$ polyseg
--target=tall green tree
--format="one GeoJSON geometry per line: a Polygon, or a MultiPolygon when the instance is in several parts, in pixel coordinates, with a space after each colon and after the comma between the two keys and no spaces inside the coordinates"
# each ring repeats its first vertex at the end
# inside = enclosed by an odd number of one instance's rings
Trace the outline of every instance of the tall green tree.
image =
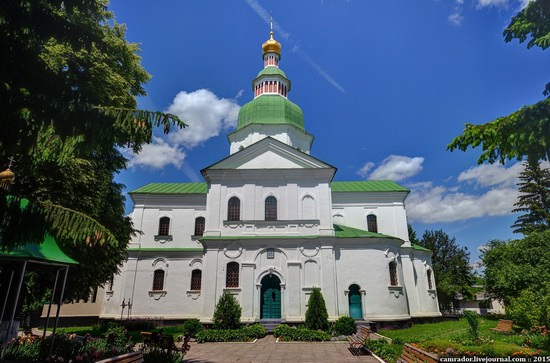
{"type": "Polygon", "coordinates": [[[305,316],[305,325],[308,329],[317,330],[327,330],[329,325],[328,320],[328,313],[326,307],[325,301],[321,292],[320,288],[314,287],[312,291],[308,301],[308,305],[305,316]]]}
{"type": "Polygon", "coordinates": [[[224,291],[224,293],[220,297],[216,305],[213,317],[214,328],[224,330],[239,329],[241,325],[240,321],[241,317],[242,309],[235,297],[228,291],[224,291]]]}
{"type": "MultiPolygon", "coordinates": [[[[534,160],[550,160],[550,98],[550,83],[547,83],[543,93],[547,98],[533,105],[526,106],[511,114],[481,125],[466,124],[464,132],[453,140],[446,148],[451,151],[458,149],[464,151],[470,147],[474,148],[481,146],[482,152],[478,160],[479,164],[487,161],[491,163],[498,161],[503,163],[507,160],[516,159],[520,160],[528,156],[534,160]]],[[[533,0],[527,6],[511,19],[510,23],[504,31],[504,36],[506,43],[516,39],[521,43],[527,42],[527,48],[538,47],[544,50],[550,46],[550,3],[546,0],[533,0]]]]}
{"type": "Polygon", "coordinates": [[[114,175],[126,167],[126,160],[119,150],[125,146],[137,152],[144,143],[151,142],[153,128],[160,125],[165,133],[172,127],[185,127],[184,123],[175,116],[161,113],[136,110],[136,97],[146,95],[143,85],[150,77],[141,65],[138,46],[125,40],[125,27],[117,23],[105,0],[23,0],[0,2],[0,49],[4,50],[0,62],[0,107],[2,111],[2,131],[0,135],[0,168],[5,168],[11,156],[16,162],[12,169],[17,177],[9,193],[0,192],[0,247],[9,249],[25,243],[42,241],[46,233],[53,235],[62,249],[81,263],[71,272],[67,292],[70,299],[88,294],[89,288],[104,283],[117,271],[125,256],[125,249],[134,231],[130,220],[124,214],[123,185],[114,182],[114,175]],[[22,197],[30,201],[21,209],[22,197]]]}
{"type": "Polygon", "coordinates": [[[550,229],[550,170],[542,168],[538,161],[524,162],[525,169],[520,173],[518,187],[521,194],[518,198],[518,202],[515,204],[516,208],[512,212],[524,213],[517,218],[513,226],[515,233],[522,233],[526,235],[536,231],[542,231],[550,229]]]}
{"type": "Polygon", "coordinates": [[[448,308],[453,301],[456,293],[462,294],[464,298],[472,298],[474,293],[473,288],[475,281],[475,276],[469,262],[470,254],[467,247],[460,247],[454,238],[452,238],[442,230],[432,231],[426,230],[418,244],[433,251],[432,260],[433,270],[436,281],[436,285],[439,303],[444,308],[448,308]]]}
{"type": "Polygon", "coordinates": [[[534,232],[522,239],[506,241],[496,240],[489,241],[482,252],[481,258],[485,269],[485,289],[495,297],[503,301],[506,307],[507,314],[519,324],[525,327],[536,325],[546,325],[550,324],[550,268],[550,229],[542,232],[534,232]]]}

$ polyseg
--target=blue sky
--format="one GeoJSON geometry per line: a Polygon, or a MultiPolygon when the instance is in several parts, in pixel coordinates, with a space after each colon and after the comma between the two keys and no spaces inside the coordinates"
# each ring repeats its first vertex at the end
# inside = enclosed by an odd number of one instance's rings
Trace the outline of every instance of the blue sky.
{"type": "Polygon", "coordinates": [[[127,40],[140,44],[143,67],[153,76],[146,86],[148,95],[140,100],[140,108],[176,113],[191,126],[166,137],[159,133],[153,144],[145,147],[140,155],[127,154],[130,167],[117,178],[130,191],[150,182],[177,182],[202,181],[199,170],[229,155],[229,145],[226,135],[235,128],[239,107],[252,100],[251,82],[262,68],[261,45],[269,36],[269,12],[273,13],[275,37],[282,45],[281,67],[293,84],[288,98],[303,108],[306,130],[315,136],[312,155],[337,167],[336,181],[379,179],[392,179],[412,190],[407,202],[408,218],[420,237],[425,229],[442,229],[471,251],[473,263],[477,258],[479,246],[491,239],[517,238],[510,228],[517,216],[510,213],[517,196],[515,184],[522,166],[513,162],[504,165],[477,165],[478,150],[448,153],[446,145],[463,131],[465,123],[484,123],[542,99],[543,86],[548,80],[548,55],[537,49],[527,50],[524,44],[504,42],[501,32],[526,1],[512,0],[396,0],[392,1],[342,0],[306,1],[276,0],[165,0],[161,2],[112,0],[110,6],[118,22],[127,24],[127,40]]]}

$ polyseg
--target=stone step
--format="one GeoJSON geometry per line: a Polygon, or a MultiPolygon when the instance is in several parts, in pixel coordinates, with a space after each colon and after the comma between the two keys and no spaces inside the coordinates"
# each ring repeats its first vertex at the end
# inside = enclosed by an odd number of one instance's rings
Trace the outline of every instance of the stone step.
{"type": "Polygon", "coordinates": [[[281,324],[281,319],[262,319],[258,322],[267,330],[268,333],[272,333],[277,326],[281,324]]]}

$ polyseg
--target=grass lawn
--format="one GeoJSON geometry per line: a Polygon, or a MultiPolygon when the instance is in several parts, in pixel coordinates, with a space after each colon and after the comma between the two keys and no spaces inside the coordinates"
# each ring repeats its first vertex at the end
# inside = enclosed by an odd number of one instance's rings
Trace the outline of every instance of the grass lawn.
{"type": "Polygon", "coordinates": [[[490,328],[496,327],[497,321],[483,318],[479,319],[479,331],[480,339],[474,343],[468,334],[469,326],[465,318],[455,321],[448,321],[436,323],[416,324],[407,329],[397,330],[379,330],[379,334],[391,338],[393,342],[391,349],[396,356],[400,356],[404,343],[413,343],[426,350],[442,355],[456,356],[471,355],[497,357],[539,355],[548,355],[550,352],[543,350],[545,337],[538,335],[514,333],[507,334],[490,331],[490,328]]]}

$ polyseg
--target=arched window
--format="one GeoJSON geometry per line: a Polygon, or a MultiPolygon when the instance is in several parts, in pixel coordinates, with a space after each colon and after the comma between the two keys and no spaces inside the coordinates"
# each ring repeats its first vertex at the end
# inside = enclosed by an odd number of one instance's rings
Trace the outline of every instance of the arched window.
{"type": "Polygon", "coordinates": [[[236,262],[229,262],[226,267],[226,287],[230,288],[233,287],[239,287],[239,264],[236,262]]]}
{"type": "Polygon", "coordinates": [[[236,197],[231,197],[228,202],[228,221],[239,221],[240,219],[240,199],[236,197]]]}
{"type": "Polygon", "coordinates": [[[153,283],[152,290],[155,291],[159,291],[164,289],[164,280],[165,274],[164,270],[159,269],[154,271],[153,279],[153,283]]]}
{"type": "Polygon", "coordinates": [[[197,269],[196,269],[192,271],[191,278],[191,283],[190,290],[199,291],[201,290],[202,272],[201,270],[197,269]]]}
{"type": "Polygon", "coordinates": [[[389,264],[390,284],[392,286],[398,286],[397,264],[395,261],[391,261],[389,264]]]}
{"type": "Polygon", "coordinates": [[[161,217],[159,221],[159,228],[158,235],[161,236],[167,236],[169,235],[170,225],[170,218],[168,217],[161,217]]]}
{"type": "Polygon", "coordinates": [[[265,199],[265,220],[268,221],[276,221],[277,219],[277,200],[274,196],[270,196],[265,199]]]}
{"type": "Polygon", "coordinates": [[[428,289],[431,290],[433,289],[432,271],[433,270],[429,269],[428,268],[427,273],[428,289]]]}
{"type": "Polygon", "coordinates": [[[203,217],[197,217],[195,220],[195,226],[194,235],[197,236],[202,236],[205,228],[205,218],[203,217]]]}
{"type": "Polygon", "coordinates": [[[378,233],[377,223],[377,219],[376,215],[372,214],[369,214],[367,217],[367,227],[369,232],[378,233]]]}

